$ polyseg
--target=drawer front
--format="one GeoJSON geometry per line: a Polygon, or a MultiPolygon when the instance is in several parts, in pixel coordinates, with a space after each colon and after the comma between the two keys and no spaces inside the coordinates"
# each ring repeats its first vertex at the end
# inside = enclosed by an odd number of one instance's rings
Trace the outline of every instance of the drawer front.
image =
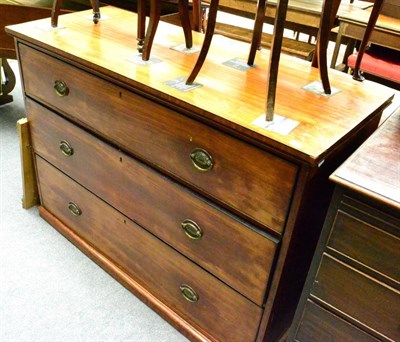
{"type": "Polygon", "coordinates": [[[368,217],[364,214],[360,217],[356,217],[344,211],[339,210],[335,219],[332,232],[328,242],[328,247],[336,250],[351,258],[356,260],[397,281],[400,282],[400,239],[397,237],[382,230],[371,222],[368,222],[368,217]]]}
{"type": "Polygon", "coordinates": [[[301,342],[319,342],[323,341],[338,342],[363,341],[364,342],[375,342],[380,341],[363,331],[342,319],[309,300],[308,300],[306,304],[304,313],[296,335],[295,340],[301,342]]]}
{"type": "Polygon", "coordinates": [[[400,340],[400,292],[373,279],[337,260],[325,254],[324,254],[312,291],[312,295],[327,303],[347,315],[358,321],[367,327],[380,333],[388,338],[396,341],[400,340]]]}
{"type": "Polygon", "coordinates": [[[254,341],[261,316],[261,309],[166,245],[92,194],[39,157],[36,158],[41,196],[43,206],[67,226],[126,272],[134,279],[187,320],[197,326],[207,331],[215,338],[222,341],[254,341]],[[186,285],[190,287],[181,289],[182,285],[186,285]]]}
{"type": "Polygon", "coordinates": [[[283,230],[294,186],[297,170],[296,166],[280,158],[240,141],[169,109],[82,71],[78,69],[20,44],[19,50],[21,57],[26,93],[61,111],[127,151],[131,152],[181,179],[213,197],[224,205],[279,233],[283,230]],[[68,95],[60,96],[55,93],[54,85],[56,80],[63,80],[69,89],[68,95]]]}
{"type": "Polygon", "coordinates": [[[191,192],[157,173],[135,160],[120,152],[64,119],[28,99],[27,110],[34,149],[37,153],[107,202],[203,267],[259,305],[263,304],[266,287],[277,247],[275,242],[261,235],[191,192]],[[71,156],[65,156],[59,147],[62,141],[69,144],[73,151],[71,156]]]}

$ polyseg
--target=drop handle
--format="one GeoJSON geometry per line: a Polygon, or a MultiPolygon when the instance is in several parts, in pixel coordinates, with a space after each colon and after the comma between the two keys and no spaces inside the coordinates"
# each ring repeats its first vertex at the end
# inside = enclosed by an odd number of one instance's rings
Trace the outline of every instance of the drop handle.
{"type": "Polygon", "coordinates": [[[69,89],[65,82],[61,80],[56,80],[54,83],[54,89],[57,95],[61,97],[64,97],[68,95],[69,93],[69,89]]]}
{"type": "Polygon", "coordinates": [[[77,204],[71,201],[68,204],[68,209],[72,215],[77,217],[81,215],[82,213],[82,211],[77,204]]]}
{"type": "Polygon", "coordinates": [[[194,303],[198,301],[199,300],[199,296],[198,295],[194,289],[188,285],[184,284],[183,283],[180,287],[180,289],[181,293],[185,300],[190,301],[188,302],[194,303]]]}
{"type": "Polygon", "coordinates": [[[212,156],[205,150],[201,148],[196,148],[192,150],[190,154],[190,158],[193,164],[197,170],[205,172],[209,171],[213,168],[214,164],[214,162],[212,156]]]}
{"type": "Polygon", "coordinates": [[[185,219],[181,224],[181,226],[186,235],[191,239],[195,240],[199,240],[201,239],[203,235],[203,231],[199,225],[195,222],[189,219],[185,219]]]}
{"type": "Polygon", "coordinates": [[[65,140],[62,140],[59,145],[59,147],[63,155],[69,157],[73,155],[74,151],[74,150],[69,142],[65,140]]]}

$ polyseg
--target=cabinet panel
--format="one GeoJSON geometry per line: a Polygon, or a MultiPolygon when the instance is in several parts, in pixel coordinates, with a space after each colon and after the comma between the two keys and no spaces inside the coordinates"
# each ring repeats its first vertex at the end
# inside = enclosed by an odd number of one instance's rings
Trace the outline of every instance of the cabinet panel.
{"type": "Polygon", "coordinates": [[[19,46],[26,93],[53,107],[62,111],[75,120],[84,124],[121,147],[173,174],[215,198],[222,203],[279,233],[283,230],[295,182],[297,167],[289,162],[229,136],[158,104],[98,78],[60,61],[25,46],[19,46]],[[62,80],[68,88],[67,96],[59,96],[54,89],[56,80],[62,80]],[[204,169],[211,168],[207,171],[199,170],[199,166],[204,169]]]}
{"type": "Polygon", "coordinates": [[[127,272],[134,279],[143,285],[151,292],[187,320],[207,332],[216,339],[224,341],[250,341],[255,339],[261,315],[261,308],[257,306],[166,245],[92,194],[39,157],[36,158],[42,202],[43,206],[72,230],[127,272]]]}
{"type": "Polygon", "coordinates": [[[269,239],[184,188],[164,177],[79,128],[57,115],[28,99],[27,108],[34,148],[37,153],[107,202],[218,277],[256,303],[262,305],[278,242],[269,239]],[[63,153],[61,142],[67,143],[73,151],[69,157],[63,153]]]}

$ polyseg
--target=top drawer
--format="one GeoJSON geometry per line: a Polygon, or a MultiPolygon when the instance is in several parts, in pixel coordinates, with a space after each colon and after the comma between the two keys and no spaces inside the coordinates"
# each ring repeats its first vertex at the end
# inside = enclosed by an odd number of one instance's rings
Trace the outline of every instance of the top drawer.
{"type": "Polygon", "coordinates": [[[110,141],[189,183],[211,196],[220,202],[275,231],[281,233],[283,229],[295,182],[297,167],[291,163],[197,122],[153,102],[21,44],[19,50],[25,89],[27,94],[63,112],[76,121],[80,122],[110,141]],[[63,97],[56,93],[54,86],[57,80],[62,80],[69,89],[63,97]],[[205,171],[199,168],[210,169],[205,171]]]}

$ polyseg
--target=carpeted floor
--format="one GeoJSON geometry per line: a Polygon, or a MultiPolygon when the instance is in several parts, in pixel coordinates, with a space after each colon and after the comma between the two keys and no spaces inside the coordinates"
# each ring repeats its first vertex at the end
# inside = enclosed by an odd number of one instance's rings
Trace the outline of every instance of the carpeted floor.
{"type": "MultiPolygon", "coordinates": [[[[22,194],[19,149],[16,127],[17,120],[25,116],[20,84],[18,83],[12,94],[15,100],[12,104],[0,106],[0,342],[35,341],[153,341],[187,341],[184,337],[94,263],[38,216],[36,207],[25,211],[21,206],[21,198],[22,194]]],[[[10,61],[13,69],[17,69],[17,61],[10,61]]]]}

